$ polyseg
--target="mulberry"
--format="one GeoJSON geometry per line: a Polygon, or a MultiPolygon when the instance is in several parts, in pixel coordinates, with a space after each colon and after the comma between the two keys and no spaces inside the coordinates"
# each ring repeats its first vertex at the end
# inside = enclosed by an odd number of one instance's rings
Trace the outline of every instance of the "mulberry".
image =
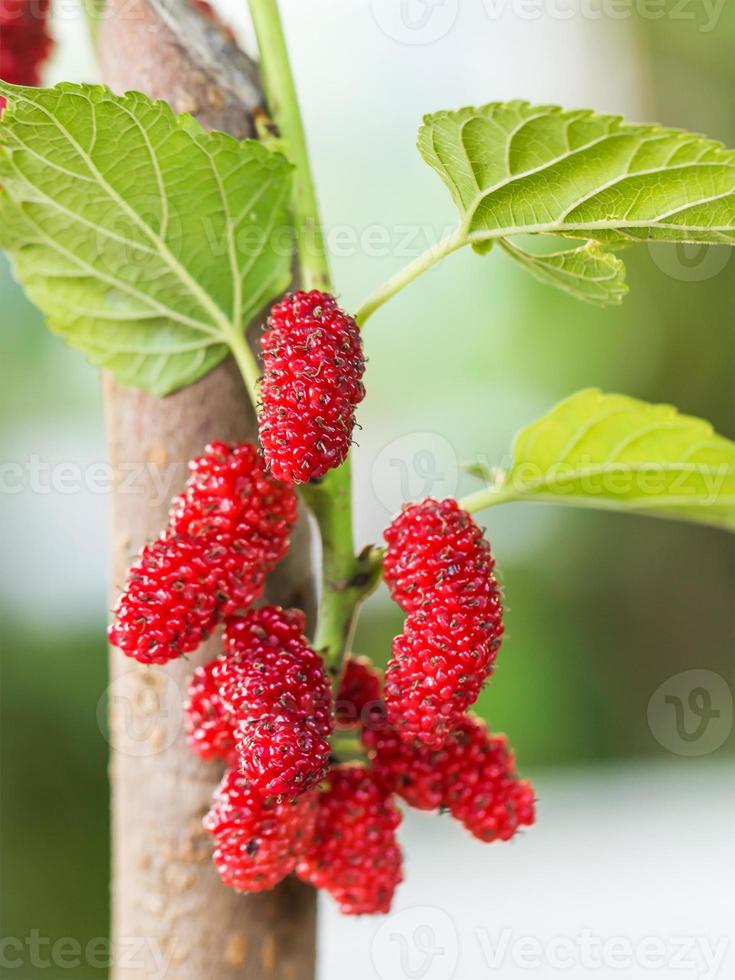
{"type": "Polygon", "coordinates": [[[317,811],[317,793],[308,793],[291,802],[278,802],[272,799],[264,799],[237,770],[229,770],[215,793],[213,804],[204,821],[204,827],[215,837],[214,863],[224,883],[239,892],[257,892],[271,889],[293,871],[298,859],[312,842],[317,811]]]}
{"type": "MultiPolygon", "coordinates": [[[[0,34],[2,38],[0,45],[0,78],[12,84],[35,86],[39,84],[41,68],[53,48],[53,42],[48,32],[48,24],[50,4],[49,0],[0,0],[0,34]]],[[[0,111],[5,106],[5,100],[0,96],[0,111]]]]}
{"type": "Polygon", "coordinates": [[[305,620],[302,612],[270,606],[251,611],[243,617],[231,617],[226,624],[224,637],[226,652],[218,661],[213,673],[223,702],[235,721],[235,735],[242,770],[262,796],[294,797],[326,776],[330,752],[329,738],[333,727],[331,689],[323,661],[309,646],[303,635],[305,620]]]}
{"type": "Polygon", "coordinates": [[[210,760],[216,758],[222,759],[230,766],[235,766],[238,758],[236,749],[233,721],[222,702],[214,675],[214,670],[218,661],[212,661],[194,672],[189,683],[187,700],[184,707],[187,727],[189,745],[203,760],[210,760]]]}
{"type": "Polygon", "coordinates": [[[273,476],[285,482],[303,483],[320,477],[346,460],[355,423],[355,409],[366,394],[362,382],[364,363],[360,334],[355,320],[340,309],[331,294],[315,291],[294,293],[272,308],[267,327],[261,340],[264,371],[261,387],[262,409],[259,415],[260,441],[273,476]]]}
{"type": "Polygon", "coordinates": [[[313,844],[297,863],[297,875],[318,888],[326,889],[337,902],[343,915],[388,913],[395,889],[402,879],[402,855],[396,839],[396,830],[401,820],[400,814],[389,796],[380,787],[371,772],[360,766],[341,766],[333,769],[329,776],[328,787],[320,796],[313,844]]]}
{"type": "Polygon", "coordinates": [[[393,654],[386,670],[385,694],[389,721],[405,739],[418,738],[433,748],[439,748],[465,712],[474,703],[491,671],[503,633],[500,591],[493,574],[494,563],[489,546],[471,517],[453,500],[428,500],[406,507],[386,531],[385,577],[393,598],[409,613],[403,632],[393,641],[393,654]]]}
{"type": "Polygon", "coordinates": [[[440,749],[433,749],[416,741],[410,744],[389,729],[363,731],[363,740],[370,753],[376,780],[385,792],[395,792],[413,807],[423,810],[446,809],[476,837],[485,842],[511,839],[520,827],[534,824],[535,795],[530,782],[517,778],[514,757],[505,736],[491,734],[479,719],[466,714],[440,749]]]}
{"type": "Polygon", "coordinates": [[[361,724],[370,725],[373,717],[380,719],[384,716],[380,676],[366,657],[350,657],[346,662],[340,684],[338,697],[335,707],[335,716],[337,725],[342,728],[354,728],[361,724]]]}
{"type": "Polygon", "coordinates": [[[262,595],[266,576],[288,551],[289,536],[296,519],[296,499],[292,488],[278,483],[266,474],[263,461],[254,446],[213,443],[190,464],[191,472],[186,491],[172,502],[169,526],[159,539],[146,547],[129,571],[126,586],[116,606],[116,621],[109,629],[110,642],[141,662],[161,664],[196,649],[222,618],[246,607],[262,595]]]}

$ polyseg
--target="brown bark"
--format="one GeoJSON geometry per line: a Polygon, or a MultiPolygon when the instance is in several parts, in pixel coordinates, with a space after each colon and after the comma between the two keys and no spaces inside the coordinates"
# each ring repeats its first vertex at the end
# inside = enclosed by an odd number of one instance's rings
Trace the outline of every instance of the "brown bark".
{"type": "MultiPolygon", "coordinates": [[[[215,764],[200,762],[186,746],[180,703],[191,669],[216,655],[218,642],[215,637],[191,657],[162,668],[144,668],[112,650],[110,699],[113,865],[113,980],[244,980],[313,980],[315,968],[315,898],[312,890],[294,880],[260,896],[238,896],[223,886],[210,864],[211,844],[200,823],[220,774],[215,764]]],[[[229,360],[194,385],[162,400],[121,386],[106,376],[104,386],[109,455],[118,476],[112,504],[112,591],[115,596],[132,558],[165,524],[169,496],[183,486],[187,461],[211,439],[241,440],[254,438],[255,421],[235,365],[229,360]]],[[[109,0],[100,31],[100,56],[104,81],[117,91],[133,88],[170,102],[176,110],[194,113],[205,126],[226,130],[239,137],[252,135],[252,112],[261,100],[256,68],[215,25],[179,0],[109,0]]],[[[270,600],[311,609],[312,593],[308,526],[303,520],[294,538],[289,557],[269,581],[270,600]]]]}

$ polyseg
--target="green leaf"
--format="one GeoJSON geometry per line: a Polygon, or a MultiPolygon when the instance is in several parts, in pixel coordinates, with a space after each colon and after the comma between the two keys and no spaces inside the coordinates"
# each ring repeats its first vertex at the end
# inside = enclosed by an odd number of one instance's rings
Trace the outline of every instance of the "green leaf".
{"type": "MultiPolygon", "coordinates": [[[[475,248],[493,240],[523,234],[559,235],[604,243],[614,247],[626,241],[655,241],[735,244],[735,152],[701,136],[653,125],[627,125],[617,116],[598,115],[588,110],[563,111],[560,107],[513,101],[427,115],[418,137],[419,151],[448,187],[462,217],[458,237],[475,248]]],[[[583,296],[595,291],[578,280],[599,276],[594,264],[576,262],[575,277],[583,296]]],[[[555,269],[545,281],[570,282],[555,269]]]]}
{"type": "Polygon", "coordinates": [[[543,255],[533,255],[507,240],[501,240],[503,248],[541,282],[551,284],[583,301],[602,306],[619,305],[629,290],[625,282],[625,265],[619,258],[607,252],[597,242],[589,242],[580,247],[543,255]]]}
{"type": "Polygon", "coordinates": [[[290,279],[291,237],[288,207],[292,168],[285,158],[252,141],[239,142],[224,134],[204,131],[190,116],[176,117],[167,105],[133,92],[119,98],[103,87],[64,83],[52,89],[19,88],[0,82],[0,90],[10,101],[0,124],[0,245],[9,252],[18,278],[47,317],[50,328],[99,366],[110,369],[121,382],[163,395],[197,379],[225,357],[230,346],[242,347],[244,329],[257,312],[285,289],[290,279]]]}
{"type": "MultiPolygon", "coordinates": [[[[607,395],[590,388],[569,398],[517,435],[511,469],[494,478],[489,489],[466,499],[470,509],[477,510],[505,501],[538,500],[574,506],[637,512],[653,516],[683,519],[735,530],[735,443],[715,433],[708,422],[680,414],[669,405],[654,405],[621,395],[607,395]]],[[[466,469],[487,481],[489,471],[486,464],[473,464],[466,469]]]]}

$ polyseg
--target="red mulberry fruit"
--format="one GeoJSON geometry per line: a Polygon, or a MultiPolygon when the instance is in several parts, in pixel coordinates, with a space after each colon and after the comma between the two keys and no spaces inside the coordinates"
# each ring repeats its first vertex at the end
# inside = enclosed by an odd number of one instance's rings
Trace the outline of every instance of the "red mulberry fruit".
{"type": "Polygon", "coordinates": [[[204,821],[204,827],[215,837],[214,863],[224,883],[239,892],[257,892],[271,889],[294,870],[297,860],[312,843],[317,811],[317,793],[308,793],[291,802],[278,802],[272,799],[264,799],[240,773],[231,769],[225,776],[215,794],[213,804],[204,821]]]}
{"type": "Polygon", "coordinates": [[[141,662],[161,664],[196,649],[222,618],[246,607],[262,595],[266,576],[288,551],[289,536],[296,519],[296,499],[292,488],[278,483],[266,474],[262,459],[253,445],[232,446],[214,442],[190,466],[192,471],[185,493],[173,500],[169,527],[157,541],[147,546],[129,571],[126,587],[116,607],[117,622],[109,628],[110,642],[141,662]]]}
{"type": "Polygon", "coordinates": [[[327,790],[320,794],[313,844],[298,862],[297,873],[302,879],[329,892],[337,902],[343,914],[372,914],[389,912],[395,889],[402,879],[402,855],[396,839],[396,830],[401,820],[400,813],[388,795],[379,787],[371,773],[361,766],[340,766],[331,771],[327,790]]]}
{"type": "Polygon", "coordinates": [[[224,639],[227,653],[220,658],[213,673],[222,699],[235,721],[235,734],[242,770],[262,795],[292,797],[303,792],[327,774],[330,751],[329,739],[333,726],[330,682],[323,661],[309,646],[303,635],[305,621],[302,613],[294,610],[285,611],[276,607],[265,607],[227,620],[224,639]]]}
{"type": "MultiPolygon", "coordinates": [[[[0,78],[12,84],[34,86],[39,84],[41,67],[51,52],[53,44],[48,32],[49,0],[0,0],[0,78]]],[[[5,100],[0,96],[0,111],[5,106],[5,100]]]]}
{"type": "Polygon", "coordinates": [[[514,757],[505,736],[491,734],[479,719],[468,715],[463,717],[442,748],[434,750],[416,741],[410,745],[391,730],[374,731],[364,730],[363,741],[370,751],[376,779],[386,792],[395,792],[413,807],[424,810],[448,809],[474,836],[485,842],[511,839],[521,826],[533,824],[535,798],[531,783],[517,778],[514,757]]]}
{"type": "Polygon", "coordinates": [[[467,599],[471,605],[477,596],[484,596],[489,603],[495,602],[500,613],[499,590],[492,574],[494,563],[487,540],[473,518],[452,499],[441,501],[428,499],[416,504],[407,505],[384,532],[387,545],[384,561],[384,576],[393,599],[407,614],[432,605],[439,601],[467,599]]]}
{"type": "Polygon", "coordinates": [[[535,817],[535,794],[529,781],[518,779],[515,770],[515,759],[505,736],[490,734],[480,720],[467,716],[452,734],[447,744],[447,763],[445,771],[446,798],[445,803],[452,815],[462,823],[478,839],[486,842],[511,839],[520,826],[533,824],[535,817]]]}
{"type": "Polygon", "coordinates": [[[176,534],[207,538],[215,537],[251,562],[269,571],[284,557],[288,549],[289,536],[297,517],[297,500],[292,488],[277,482],[266,472],[263,459],[253,444],[230,445],[225,443],[210,443],[204,454],[189,462],[190,475],[185,493],[172,502],[170,526],[176,534]]]}
{"type": "Polygon", "coordinates": [[[194,672],[189,683],[185,712],[189,745],[203,760],[221,759],[231,766],[235,766],[238,758],[235,743],[235,735],[232,719],[222,703],[213,673],[218,661],[212,661],[194,672]]]}
{"type": "Polygon", "coordinates": [[[380,676],[366,657],[351,657],[346,662],[340,684],[339,693],[335,708],[335,716],[337,725],[342,728],[353,728],[361,724],[369,725],[374,714],[381,719],[384,715],[380,676]]]}
{"type": "Polygon", "coordinates": [[[394,640],[392,658],[386,670],[386,701],[389,721],[405,739],[417,738],[438,749],[466,710],[474,703],[492,669],[503,632],[500,591],[493,574],[494,562],[487,542],[471,517],[452,500],[428,501],[406,507],[386,531],[385,576],[394,599],[409,613],[403,633],[394,640]]]}
{"type": "Polygon", "coordinates": [[[320,477],[346,460],[350,447],[356,407],[364,397],[363,377],[364,363],[360,334],[355,320],[340,309],[332,295],[315,290],[294,293],[272,308],[267,327],[261,340],[264,371],[261,387],[262,409],[259,416],[260,441],[273,476],[285,482],[302,483],[320,477]]]}

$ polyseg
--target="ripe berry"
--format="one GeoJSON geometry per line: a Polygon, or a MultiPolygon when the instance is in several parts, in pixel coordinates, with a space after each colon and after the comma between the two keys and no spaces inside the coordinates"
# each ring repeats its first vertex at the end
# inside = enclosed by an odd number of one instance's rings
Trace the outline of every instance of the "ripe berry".
{"type": "Polygon", "coordinates": [[[309,646],[303,634],[305,620],[302,612],[270,606],[251,611],[242,617],[227,619],[224,637],[226,653],[220,657],[214,669],[214,677],[222,699],[235,722],[235,737],[242,770],[262,795],[291,798],[318,782],[327,773],[330,753],[329,739],[333,726],[330,682],[323,661],[309,646]]]}
{"type": "Polygon", "coordinates": [[[428,500],[406,507],[386,531],[385,576],[394,599],[409,613],[403,633],[393,641],[393,655],[386,670],[386,702],[389,721],[405,739],[417,738],[438,749],[466,710],[474,703],[492,669],[503,631],[499,588],[493,574],[494,563],[488,544],[473,519],[452,500],[428,500]]]}
{"type": "Polygon", "coordinates": [[[402,817],[387,793],[379,787],[370,771],[360,766],[339,766],[331,771],[326,790],[320,794],[313,844],[297,863],[297,875],[318,888],[327,889],[337,902],[343,914],[388,913],[396,886],[402,879],[401,865],[402,857],[395,833],[402,817]]]}
{"type": "Polygon", "coordinates": [[[115,609],[117,621],[109,630],[110,642],[141,662],[161,664],[196,649],[222,618],[248,606],[262,594],[266,576],[287,552],[290,532],[296,520],[296,499],[292,488],[276,482],[265,472],[264,463],[254,446],[213,443],[190,464],[191,473],[185,492],[172,502],[169,526],[159,539],[146,547],[129,571],[126,586],[115,609]]]}
{"type": "MultiPolygon", "coordinates": [[[[51,51],[54,43],[48,33],[49,0],[0,0],[0,34],[2,38],[0,45],[0,78],[13,84],[34,86],[39,84],[41,67],[51,51]]],[[[5,100],[0,96],[0,111],[5,106],[5,100]]]]}
{"type": "Polygon", "coordinates": [[[204,827],[215,837],[214,863],[224,883],[239,892],[257,892],[271,889],[293,871],[297,860],[312,840],[317,810],[317,793],[308,793],[291,802],[278,802],[273,799],[264,799],[237,770],[229,770],[215,793],[212,806],[204,821],[204,827]]]}
{"type": "MultiPolygon", "coordinates": [[[[292,488],[277,482],[266,471],[264,462],[254,445],[246,443],[238,445],[215,442],[207,446],[204,454],[193,459],[189,464],[190,474],[185,493],[172,502],[170,524],[175,533],[203,537],[212,536],[258,567],[269,571],[283,558],[288,549],[289,536],[297,517],[297,500],[292,488]]],[[[226,615],[235,609],[227,609],[226,615]]]]}
{"type": "Polygon", "coordinates": [[[109,629],[110,642],[141,663],[163,664],[180,655],[195,650],[210,632],[217,620],[219,588],[222,584],[219,552],[211,548],[203,548],[202,543],[176,538],[166,534],[145,548],[128,573],[128,581],[115,609],[117,620],[109,629]]]}
{"type": "Polygon", "coordinates": [[[261,444],[273,476],[285,482],[301,483],[321,477],[329,470],[340,465],[347,456],[355,423],[354,411],[365,395],[362,379],[364,364],[360,334],[355,320],[340,309],[331,294],[315,291],[294,293],[273,307],[261,343],[264,371],[261,387],[262,407],[259,418],[261,444]]]}
{"type": "Polygon", "coordinates": [[[346,662],[340,684],[338,698],[335,705],[335,716],[337,725],[344,729],[357,727],[360,723],[369,725],[374,714],[381,718],[384,714],[380,676],[366,657],[351,657],[346,662]]]}
{"type": "Polygon", "coordinates": [[[194,672],[189,683],[187,701],[184,705],[189,745],[203,760],[221,759],[231,766],[235,766],[238,758],[235,743],[235,736],[232,719],[222,702],[213,672],[218,661],[212,661],[194,672]]]}
{"type": "Polygon", "coordinates": [[[487,540],[473,518],[452,499],[441,500],[427,499],[419,503],[407,505],[384,532],[387,547],[384,559],[384,577],[393,598],[407,614],[433,605],[438,601],[467,599],[469,604],[479,595],[496,604],[499,613],[499,590],[492,574],[494,563],[487,540]]]}
{"type": "Polygon", "coordinates": [[[491,734],[479,719],[466,714],[440,749],[433,749],[416,741],[408,743],[390,729],[363,731],[363,740],[371,755],[371,762],[377,781],[386,792],[395,792],[413,807],[423,810],[448,809],[474,836],[483,841],[507,840],[514,836],[520,826],[534,824],[534,793],[530,783],[517,778],[514,758],[505,736],[491,734]]]}

